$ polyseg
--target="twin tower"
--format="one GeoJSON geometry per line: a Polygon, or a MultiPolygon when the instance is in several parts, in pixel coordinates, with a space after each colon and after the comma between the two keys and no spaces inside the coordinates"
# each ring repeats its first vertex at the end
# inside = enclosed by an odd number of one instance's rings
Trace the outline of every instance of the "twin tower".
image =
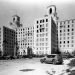
{"type": "MultiPolygon", "coordinates": [[[[49,16],[53,17],[53,18],[56,22],[57,17],[56,6],[55,5],[51,5],[47,7],[47,14],[46,12],[47,16],[49,16]]],[[[16,25],[16,27],[21,27],[23,25],[21,24],[20,23],[20,17],[18,15],[14,15],[13,18],[13,25],[16,25]]]]}

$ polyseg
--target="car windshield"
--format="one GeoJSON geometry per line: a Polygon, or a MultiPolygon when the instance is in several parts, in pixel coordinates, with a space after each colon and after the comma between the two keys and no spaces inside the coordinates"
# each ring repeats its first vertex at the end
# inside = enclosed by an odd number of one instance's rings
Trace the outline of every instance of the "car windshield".
{"type": "Polygon", "coordinates": [[[46,57],[50,58],[54,58],[56,56],[54,55],[49,55],[46,57]]]}

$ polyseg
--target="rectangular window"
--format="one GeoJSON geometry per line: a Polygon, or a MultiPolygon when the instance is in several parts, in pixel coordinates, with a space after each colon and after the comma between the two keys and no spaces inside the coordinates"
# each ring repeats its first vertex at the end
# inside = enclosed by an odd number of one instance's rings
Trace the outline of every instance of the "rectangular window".
{"type": "Polygon", "coordinates": [[[65,41],[65,36],[64,39],[65,41]]]}
{"type": "Polygon", "coordinates": [[[42,23],[42,20],[40,20],[40,23],[42,23]]]}
{"type": "Polygon", "coordinates": [[[74,20],[72,20],[72,23],[74,23],[74,20]]]}
{"type": "Polygon", "coordinates": [[[62,30],[59,31],[62,32],[62,30]]]}
{"type": "Polygon", "coordinates": [[[73,31],[72,34],[73,35],[74,35],[73,31]]]}
{"type": "Polygon", "coordinates": [[[74,29],[71,30],[74,31],[74,29]]]}
{"type": "Polygon", "coordinates": [[[48,22],[48,19],[46,19],[46,22],[48,22]]]}
{"type": "Polygon", "coordinates": [[[48,38],[46,38],[46,41],[48,41],[48,38]]]}
{"type": "Polygon", "coordinates": [[[60,45],[62,43],[60,40],[60,45]]]}
{"type": "Polygon", "coordinates": [[[73,43],[74,43],[74,40],[70,41],[73,43]]]}
{"type": "Polygon", "coordinates": [[[65,29],[65,26],[64,27],[65,29]]]}
{"type": "Polygon", "coordinates": [[[37,30],[37,34],[39,31],[40,30],[37,30]]]}
{"type": "Polygon", "coordinates": [[[72,47],[74,46],[72,45],[71,45],[72,47]]]}
{"type": "Polygon", "coordinates": [[[64,42],[65,44],[65,41],[64,42]]]}
{"type": "Polygon", "coordinates": [[[66,38],[69,39],[69,37],[66,38]]]}
{"type": "Polygon", "coordinates": [[[44,24],[44,20],[43,18],[43,22],[44,24]]]}
{"type": "Polygon", "coordinates": [[[67,29],[68,32],[71,30],[67,29]]]}
{"type": "Polygon", "coordinates": [[[69,33],[66,34],[69,35],[69,33]]]}
{"type": "Polygon", "coordinates": [[[66,46],[69,47],[69,45],[66,46]]]}
{"type": "Polygon", "coordinates": [[[65,45],[62,46],[65,47],[65,45]]]}
{"type": "Polygon", "coordinates": [[[69,43],[69,41],[66,42],[69,43]]]}
{"type": "Polygon", "coordinates": [[[71,25],[68,25],[68,29],[70,26],[71,25]]]}
{"type": "Polygon", "coordinates": [[[74,39],[73,35],[71,38],[74,39]]]}
{"type": "Polygon", "coordinates": [[[46,27],[48,27],[48,23],[47,22],[46,27]]]}
{"type": "Polygon", "coordinates": [[[64,31],[65,33],[65,28],[64,31]]]}
{"type": "Polygon", "coordinates": [[[38,29],[38,24],[37,27],[38,29]]]}
{"type": "Polygon", "coordinates": [[[64,35],[65,37],[65,32],[64,35]]]}
{"type": "Polygon", "coordinates": [[[48,36],[48,33],[46,33],[46,36],[48,36]]]}
{"type": "Polygon", "coordinates": [[[46,28],[46,31],[48,31],[48,28],[46,28]]]}

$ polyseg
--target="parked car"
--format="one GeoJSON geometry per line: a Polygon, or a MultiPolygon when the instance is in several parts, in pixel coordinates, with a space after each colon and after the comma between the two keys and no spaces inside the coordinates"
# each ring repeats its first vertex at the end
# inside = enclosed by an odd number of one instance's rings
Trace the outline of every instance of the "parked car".
{"type": "Polygon", "coordinates": [[[61,54],[52,54],[50,55],[46,55],[44,58],[40,59],[40,62],[43,63],[49,63],[58,64],[62,64],[63,63],[63,59],[61,54]]]}

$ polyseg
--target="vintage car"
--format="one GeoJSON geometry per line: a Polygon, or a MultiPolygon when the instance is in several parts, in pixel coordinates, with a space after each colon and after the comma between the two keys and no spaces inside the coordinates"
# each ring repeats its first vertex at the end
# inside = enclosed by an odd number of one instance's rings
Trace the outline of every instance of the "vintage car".
{"type": "Polygon", "coordinates": [[[46,55],[44,58],[40,59],[40,62],[43,63],[49,63],[58,64],[62,64],[63,63],[63,59],[61,54],[52,54],[50,55],[46,55]]]}

